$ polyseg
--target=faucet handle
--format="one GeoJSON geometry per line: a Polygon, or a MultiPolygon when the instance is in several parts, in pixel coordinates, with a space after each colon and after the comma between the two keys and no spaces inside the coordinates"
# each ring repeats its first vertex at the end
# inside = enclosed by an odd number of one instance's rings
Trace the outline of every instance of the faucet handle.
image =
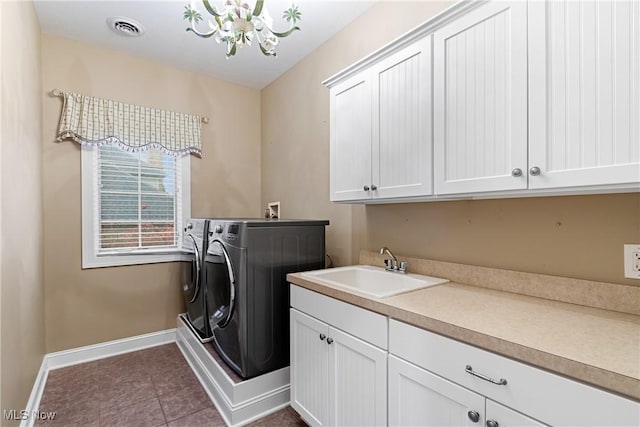
{"type": "Polygon", "coordinates": [[[385,269],[388,270],[393,270],[393,268],[392,261],[389,259],[384,259],[385,269]]]}
{"type": "Polygon", "coordinates": [[[398,271],[402,273],[406,273],[408,266],[408,262],[406,261],[401,261],[400,264],[398,271]]]}

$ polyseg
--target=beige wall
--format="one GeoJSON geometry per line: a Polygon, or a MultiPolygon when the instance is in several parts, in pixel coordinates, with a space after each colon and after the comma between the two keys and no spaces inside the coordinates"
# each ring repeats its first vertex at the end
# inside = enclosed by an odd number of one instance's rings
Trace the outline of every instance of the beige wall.
{"type": "Polygon", "coordinates": [[[144,105],[209,116],[209,125],[203,125],[203,159],[192,158],[192,216],[255,216],[260,214],[260,104],[258,91],[158,63],[44,34],[42,38],[43,97],[44,215],[44,242],[46,345],[47,352],[76,347],[175,327],[176,315],[184,309],[179,286],[179,263],[170,263],[81,270],[81,253],[80,148],[75,142],[55,143],[55,135],[61,108],[61,100],[46,93],[55,88],[144,105]]]}
{"type": "Polygon", "coordinates": [[[349,205],[333,204],[329,202],[329,105],[328,91],[320,82],[397,37],[445,8],[450,2],[405,2],[392,4],[388,2],[375,6],[279,78],[263,89],[261,93],[262,136],[262,204],[280,200],[283,217],[291,217],[329,219],[331,223],[327,230],[327,251],[337,264],[347,264],[352,262],[359,249],[354,243],[351,235],[352,209],[349,205]]]}
{"type": "Polygon", "coordinates": [[[374,206],[354,210],[353,233],[359,247],[374,250],[386,245],[399,253],[418,257],[522,271],[633,285],[640,285],[638,281],[624,278],[623,261],[623,244],[640,242],[640,193],[603,195],[421,203],[374,206]]]}
{"type": "Polygon", "coordinates": [[[42,211],[41,94],[40,28],[31,2],[0,2],[1,18],[0,32],[1,82],[1,179],[1,223],[1,270],[0,294],[1,392],[0,409],[24,409],[44,354],[44,345],[42,243],[43,236],[42,211]]]}
{"type": "MultiPolygon", "coordinates": [[[[4,407],[3,404],[2,381],[1,374],[3,366],[2,351],[2,283],[2,258],[3,254],[1,237],[2,233],[2,210],[3,204],[2,181],[2,140],[4,139],[3,128],[2,124],[4,107],[3,94],[3,83],[2,78],[3,62],[2,47],[3,33],[0,26],[0,411],[4,407]]],[[[0,25],[2,25],[3,9],[2,5],[0,3],[0,25]]]]}
{"type": "Polygon", "coordinates": [[[261,92],[262,132],[262,203],[280,199],[285,217],[322,217],[332,221],[327,234],[327,251],[336,256],[339,264],[357,263],[360,249],[375,250],[384,245],[391,247],[397,254],[463,263],[635,285],[640,283],[623,277],[623,243],[640,242],[640,194],[631,194],[421,203],[362,206],[341,205],[329,203],[329,91],[321,85],[321,81],[397,37],[444,8],[446,3],[422,2],[412,4],[387,2],[375,6],[261,92]]]}

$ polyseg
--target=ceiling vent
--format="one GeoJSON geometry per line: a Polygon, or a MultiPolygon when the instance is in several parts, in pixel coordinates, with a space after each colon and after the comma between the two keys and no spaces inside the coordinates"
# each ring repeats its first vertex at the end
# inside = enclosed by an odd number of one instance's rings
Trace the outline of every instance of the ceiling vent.
{"type": "Polygon", "coordinates": [[[128,37],[139,37],[144,33],[144,29],[141,24],[134,20],[129,18],[121,17],[111,17],[107,19],[107,24],[111,30],[120,35],[128,37]]]}

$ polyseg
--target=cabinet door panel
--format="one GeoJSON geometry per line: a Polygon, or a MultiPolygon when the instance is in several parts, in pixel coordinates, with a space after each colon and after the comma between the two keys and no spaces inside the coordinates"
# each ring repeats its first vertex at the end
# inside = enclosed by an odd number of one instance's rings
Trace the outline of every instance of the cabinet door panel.
{"type": "Polygon", "coordinates": [[[332,412],[329,424],[335,426],[385,426],[387,421],[386,411],[387,405],[387,353],[380,349],[334,328],[330,327],[329,336],[334,340],[329,346],[330,374],[329,385],[332,412]]]}
{"type": "Polygon", "coordinates": [[[290,382],[291,406],[309,423],[314,426],[328,425],[329,409],[328,404],[329,400],[328,383],[329,370],[328,359],[328,347],[326,340],[320,340],[320,334],[328,335],[328,326],[321,322],[294,309],[290,309],[290,353],[291,367],[290,372],[291,378],[290,382]]]}
{"type": "Polygon", "coordinates": [[[508,406],[552,425],[595,425],[640,426],[640,404],[634,401],[507,358],[392,319],[389,322],[389,351],[408,361],[508,406]],[[467,364],[471,366],[473,370],[497,380],[503,378],[508,381],[506,386],[496,385],[468,373],[466,369],[467,364]]]}
{"type": "Polygon", "coordinates": [[[636,1],[595,0],[581,1],[558,1],[549,2],[533,2],[529,3],[530,97],[530,165],[541,168],[541,175],[529,177],[529,188],[546,188],[629,183],[640,182],[640,52],[640,3],[636,1]]]}
{"type": "Polygon", "coordinates": [[[390,354],[389,359],[389,426],[484,426],[484,397],[459,386],[390,354]],[[477,412],[479,417],[477,422],[472,422],[468,415],[469,411],[477,412]]]}
{"type": "Polygon", "coordinates": [[[495,421],[498,423],[498,427],[544,427],[546,425],[511,409],[487,399],[486,404],[486,419],[495,421]]]}
{"type": "Polygon", "coordinates": [[[488,3],[463,16],[434,33],[434,174],[436,194],[447,194],[522,189],[527,187],[527,3],[518,1],[488,3]],[[515,167],[523,171],[522,176],[511,176],[515,167]]]}
{"type": "Polygon", "coordinates": [[[367,199],[371,197],[371,191],[364,190],[365,185],[370,187],[372,182],[371,169],[371,105],[370,72],[365,71],[330,89],[330,162],[331,166],[330,183],[331,201],[367,199]]]}
{"type": "Polygon", "coordinates": [[[432,194],[431,169],[432,162],[431,147],[432,122],[431,99],[431,37],[427,37],[404,48],[374,66],[372,71],[373,125],[372,133],[373,181],[377,188],[373,198],[406,197],[428,195],[432,194]]]}

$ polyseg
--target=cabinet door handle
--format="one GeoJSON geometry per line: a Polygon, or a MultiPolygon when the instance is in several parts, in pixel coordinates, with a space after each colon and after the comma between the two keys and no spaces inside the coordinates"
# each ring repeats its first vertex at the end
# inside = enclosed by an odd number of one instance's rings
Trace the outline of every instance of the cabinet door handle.
{"type": "Polygon", "coordinates": [[[486,427],[499,427],[499,423],[496,421],[491,419],[486,421],[486,427]]]}
{"type": "Polygon", "coordinates": [[[378,190],[377,189],[377,186],[373,184],[371,186],[371,190],[374,191],[378,190]]]}
{"type": "Polygon", "coordinates": [[[530,168],[529,172],[531,176],[536,176],[540,175],[541,171],[539,167],[535,166],[531,168],[530,168]]]}
{"type": "Polygon", "coordinates": [[[327,344],[331,345],[334,341],[332,338],[327,338],[327,344]]]}
{"type": "Polygon", "coordinates": [[[479,413],[476,411],[468,411],[468,417],[473,423],[477,423],[479,421],[480,417],[479,413]]]}
{"type": "Polygon", "coordinates": [[[319,338],[322,342],[326,337],[326,335],[321,333],[319,336],[319,338]]]}
{"type": "Polygon", "coordinates": [[[367,185],[364,185],[363,190],[365,191],[369,191],[370,189],[371,188],[367,185]]]}
{"type": "Polygon", "coordinates": [[[512,176],[514,177],[518,177],[522,176],[522,170],[519,168],[514,168],[511,173],[512,176]]]}
{"type": "MultiPolygon", "coordinates": [[[[497,381],[492,378],[482,374],[473,371],[473,370],[472,366],[466,364],[465,371],[468,373],[483,380],[490,382],[497,385],[505,385],[507,384],[507,380],[503,378],[497,381]]],[[[497,427],[497,423],[496,426],[494,427],[497,427]]]]}

